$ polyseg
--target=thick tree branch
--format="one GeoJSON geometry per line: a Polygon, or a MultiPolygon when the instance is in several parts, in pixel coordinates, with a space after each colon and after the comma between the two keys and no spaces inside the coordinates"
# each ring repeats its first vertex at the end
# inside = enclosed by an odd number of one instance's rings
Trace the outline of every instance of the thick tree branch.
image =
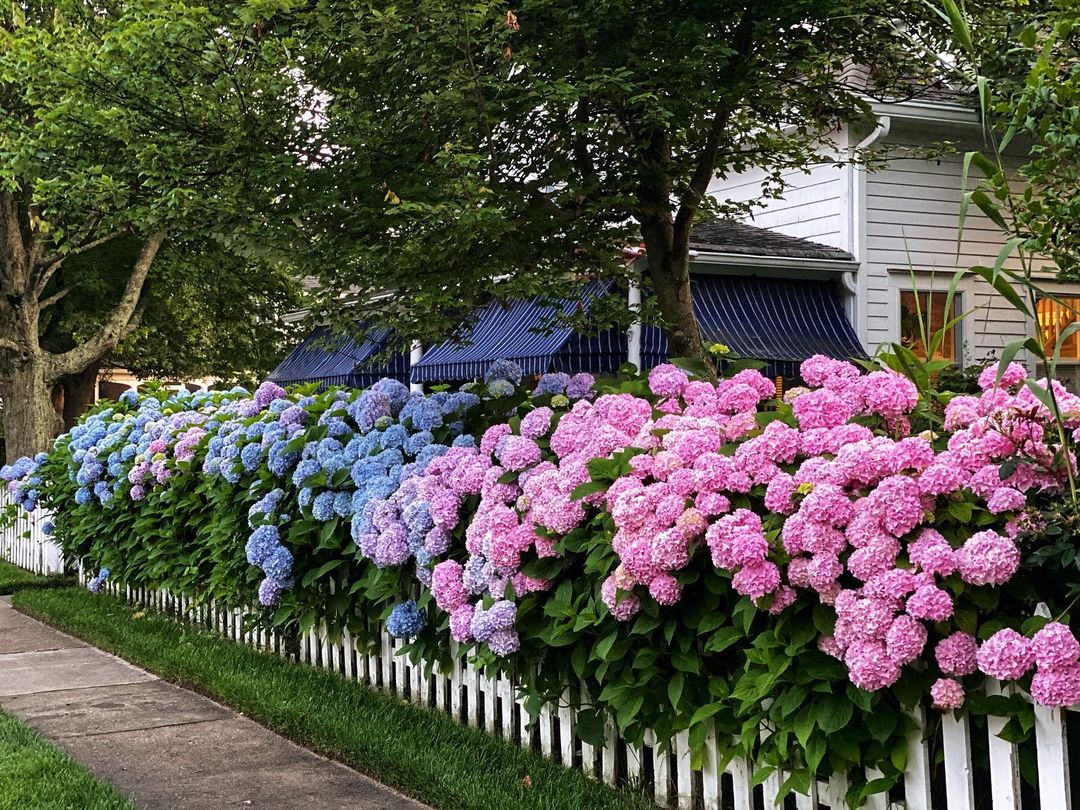
{"type": "Polygon", "coordinates": [[[153,233],[147,238],[133,267],[123,294],[107,320],[93,337],[69,351],[49,357],[46,370],[46,382],[54,383],[65,375],[78,373],[88,365],[103,356],[119,343],[137,310],[143,286],[151,266],[164,239],[164,233],[153,233]]]}
{"type": "Polygon", "coordinates": [[[18,214],[18,205],[13,194],[9,192],[0,192],[0,286],[6,296],[18,295],[24,292],[27,279],[26,247],[24,242],[18,214]]]}
{"type": "MultiPolygon", "coordinates": [[[[717,156],[721,141],[731,116],[733,108],[727,99],[722,98],[710,124],[707,136],[689,184],[680,197],[678,210],[674,222],[674,244],[682,246],[687,244],[693,219],[703,200],[709,184],[715,173],[717,156]]],[[[754,17],[749,7],[744,13],[733,33],[732,42],[735,52],[727,66],[727,70],[740,70],[745,68],[752,50],[754,17]]]]}

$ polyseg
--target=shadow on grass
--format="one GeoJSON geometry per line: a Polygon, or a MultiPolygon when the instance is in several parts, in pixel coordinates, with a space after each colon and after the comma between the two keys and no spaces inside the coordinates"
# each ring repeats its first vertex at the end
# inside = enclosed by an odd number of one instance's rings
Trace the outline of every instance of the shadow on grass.
{"type": "Polygon", "coordinates": [[[32,573],[5,561],[0,559],[0,595],[8,595],[22,589],[42,589],[68,587],[75,585],[74,576],[62,575],[43,576],[32,573]]]}

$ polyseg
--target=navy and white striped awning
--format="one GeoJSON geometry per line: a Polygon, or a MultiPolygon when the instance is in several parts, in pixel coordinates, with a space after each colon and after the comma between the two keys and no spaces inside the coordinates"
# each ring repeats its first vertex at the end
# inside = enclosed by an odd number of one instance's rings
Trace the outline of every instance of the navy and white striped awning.
{"type": "MultiPolygon", "coordinates": [[[[705,341],[727,345],[737,356],[767,361],[766,374],[796,378],[801,361],[817,353],[840,359],[863,358],[867,355],[846,317],[832,282],[814,280],[695,274],[690,279],[695,312],[705,341]]],[[[667,338],[662,329],[645,325],[642,336],[642,362],[646,369],[665,361],[668,356],[667,338]]]]}
{"type": "Polygon", "coordinates": [[[332,332],[328,326],[319,326],[277,366],[267,378],[282,385],[306,383],[318,381],[324,384],[361,388],[368,387],[380,378],[389,377],[407,383],[410,369],[408,353],[394,355],[390,361],[373,366],[370,359],[385,350],[389,336],[389,330],[378,330],[368,339],[359,344],[349,336],[332,332]]]}
{"type": "MultiPolygon", "coordinates": [[[[555,313],[540,297],[525,301],[518,301],[506,306],[495,301],[483,309],[462,343],[448,341],[427,350],[420,361],[412,367],[412,382],[456,382],[481,378],[493,361],[504,359],[517,363],[526,374],[541,374],[553,371],[604,373],[613,372],[626,360],[626,341],[624,332],[609,329],[595,336],[580,335],[568,326],[547,327],[555,313]]],[[[590,298],[602,291],[598,285],[579,300],[567,300],[560,306],[563,315],[571,315],[579,306],[588,311],[590,298]]]]}

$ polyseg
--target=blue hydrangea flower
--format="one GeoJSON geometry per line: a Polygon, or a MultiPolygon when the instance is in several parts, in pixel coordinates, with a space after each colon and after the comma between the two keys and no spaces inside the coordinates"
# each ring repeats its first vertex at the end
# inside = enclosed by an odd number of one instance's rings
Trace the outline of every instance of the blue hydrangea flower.
{"type": "Polygon", "coordinates": [[[249,538],[245,547],[246,558],[249,564],[262,566],[277,549],[281,547],[279,530],[274,526],[270,525],[256,527],[249,538]]]}
{"type": "Polygon", "coordinates": [[[418,607],[415,601],[411,600],[397,604],[392,610],[386,624],[387,633],[396,638],[411,638],[417,636],[424,628],[426,621],[423,613],[418,607]]]}
{"type": "Polygon", "coordinates": [[[262,566],[264,572],[266,576],[281,583],[288,579],[292,569],[293,562],[293,558],[288,549],[283,546],[279,546],[263,561],[262,566]]]}
{"type": "Polygon", "coordinates": [[[570,376],[563,372],[556,372],[543,375],[538,382],[536,388],[534,389],[533,396],[538,396],[546,394],[561,394],[565,392],[570,380],[570,376]]]}
{"type": "Polygon", "coordinates": [[[509,360],[496,360],[489,367],[484,377],[484,382],[490,385],[493,381],[502,380],[507,381],[514,387],[520,385],[523,375],[523,371],[519,365],[509,360]]]}
{"type": "Polygon", "coordinates": [[[334,504],[336,493],[332,491],[327,490],[315,497],[312,506],[312,514],[315,519],[324,522],[331,520],[334,516],[334,504]]]}
{"type": "Polygon", "coordinates": [[[488,384],[487,391],[490,396],[494,398],[498,398],[507,397],[513,395],[515,389],[514,385],[507,380],[501,379],[497,379],[488,384]]]}

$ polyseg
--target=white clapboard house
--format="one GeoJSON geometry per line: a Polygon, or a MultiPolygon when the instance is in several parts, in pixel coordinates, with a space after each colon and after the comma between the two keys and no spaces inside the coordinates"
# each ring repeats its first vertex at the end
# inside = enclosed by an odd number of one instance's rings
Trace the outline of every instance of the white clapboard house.
{"type": "MultiPolygon", "coordinates": [[[[976,111],[948,93],[935,93],[898,103],[873,103],[876,124],[846,127],[831,135],[823,154],[845,159],[855,150],[870,148],[878,160],[872,170],[824,161],[805,172],[793,171],[785,176],[790,186],[781,199],[771,200],[746,218],[758,227],[842,249],[852,256],[855,267],[844,279],[846,311],[864,347],[872,354],[880,345],[900,341],[921,352],[915,296],[936,327],[944,322],[945,295],[955,271],[978,265],[993,266],[1007,238],[973,204],[959,233],[965,152],[986,147],[976,111]],[[948,143],[947,152],[934,148],[948,143]],[[937,156],[925,157],[931,148],[937,156]]],[[[1006,302],[983,280],[970,276],[963,281],[953,314],[970,312],[939,352],[964,367],[996,358],[1007,343],[1036,333],[1036,324],[1006,302]]],[[[1080,309],[1080,285],[1057,284],[1052,265],[1037,261],[1039,285],[1058,300],[1040,297],[1035,312],[1041,339],[1053,346],[1059,333],[1075,318],[1072,309],[1080,309]]],[[[717,178],[709,191],[719,199],[747,202],[760,198],[761,172],[717,178]]],[[[1080,380],[1080,337],[1074,333],[1063,345],[1061,377],[1076,385],[1080,380]]],[[[1006,166],[1017,166],[1022,156],[1006,157],[1006,166]]],[[[1005,266],[1017,270],[1020,261],[1013,255],[1005,266]]],[[[968,189],[976,180],[973,169],[968,189]]]]}

